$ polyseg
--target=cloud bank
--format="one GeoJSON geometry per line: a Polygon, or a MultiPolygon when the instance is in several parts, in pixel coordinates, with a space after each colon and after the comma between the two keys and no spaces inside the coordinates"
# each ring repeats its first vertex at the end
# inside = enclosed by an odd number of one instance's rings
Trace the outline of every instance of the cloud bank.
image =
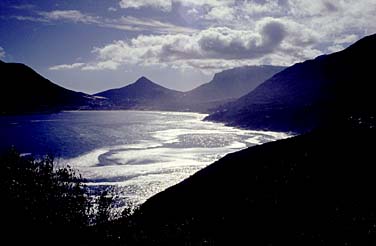
{"type": "Polygon", "coordinates": [[[46,12],[39,12],[38,14],[43,17],[47,20],[53,21],[58,20],[62,20],[85,23],[85,24],[98,23],[99,23],[99,18],[91,15],[84,14],[77,10],[54,10],[56,11],[46,12]]]}
{"type": "MultiPolygon", "coordinates": [[[[131,16],[123,16],[113,19],[87,14],[77,10],[55,10],[53,11],[38,11],[33,14],[37,15],[13,15],[11,18],[21,21],[29,21],[50,24],[58,22],[66,22],[88,24],[95,25],[99,27],[111,28],[120,30],[137,32],[146,31],[153,33],[163,34],[170,33],[191,33],[198,30],[193,28],[181,26],[170,23],[148,18],[139,18],[131,16]]],[[[111,7],[107,10],[114,12],[117,9],[111,7]]]]}
{"type": "Polygon", "coordinates": [[[65,64],[53,66],[48,69],[50,70],[63,70],[79,68],[83,67],[86,64],[84,63],[75,63],[71,64],[65,64]]]}
{"type": "MultiPolygon", "coordinates": [[[[97,61],[89,63],[85,66],[81,66],[81,69],[86,70],[116,69],[122,65],[161,66],[169,66],[180,69],[189,68],[197,68],[203,70],[213,70],[229,67],[248,64],[255,64],[276,63],[285,65],[290,64],[298,60],[310,58],[320,54],[320,51],[312,48],[297,45],[314,39],[314,37],[300,36],[290,35],[302,28],[294,23],[285,22],[272,18],[265,18],[256,23],[254,29],[244,30],[237,30],[226,27],[213,27],[190,34],[142,35],[129,40],[118,40],[102,47],[96,47],[91,51],[97,56],[97,61]]],[[[63,68],[70,69],[69,65],[63,68]]]]}
{"type": "Polygon", "coordinates": [[[319,0],[315,1],[301,0],[246,0],[242,1],[228,0],[120,0],[118,9],[137,10],[144,8],[160,11],[162,17],[168,13],[175,13],[187,23],[191,23],[194,28],[179,25],[145,17],[123,16],[117,19],[100,19],[70,11],[52,12],[43,16],[49,20],[56,19],[68,20],[127,31],[140,32],[137,37],[121,40],[116,40],[102,46],[93,48],[92,52],[96,58],[78,67],[69,65],[60,67],[66,69],[98,70],[109,69],[115,70],[124,65],[155,66],[168,66],[179,69],[194,68],[204,71],[212,71],[242,65],[262,64],[287,65],[313,58],[324,53],[334,52],[342,49],[363,36],[376,32],[376,2],[372,0],[319,0]]]}

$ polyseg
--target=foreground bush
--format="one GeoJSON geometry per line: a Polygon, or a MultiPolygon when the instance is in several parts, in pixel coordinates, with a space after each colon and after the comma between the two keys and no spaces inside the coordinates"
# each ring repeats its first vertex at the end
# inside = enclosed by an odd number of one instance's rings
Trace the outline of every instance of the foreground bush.
{"type": "Polygon", "coordinates": [[[2,229],[2,240],[9,239],[12,245],[25,240],[29,242],[47,242],[53,244],[57,244],[65,242],[69,243],[78,244],[83,241],[90,221],[91,205],[87,188],[83,185],[81,176],[77,175],[69,166],[58,169],[54,169],[52,157],[48,157],[38,160],[28,157],[22,157],[16,151],[12,150],[0,157],[0,187],[1,205],[0,213],[2,229]]]}

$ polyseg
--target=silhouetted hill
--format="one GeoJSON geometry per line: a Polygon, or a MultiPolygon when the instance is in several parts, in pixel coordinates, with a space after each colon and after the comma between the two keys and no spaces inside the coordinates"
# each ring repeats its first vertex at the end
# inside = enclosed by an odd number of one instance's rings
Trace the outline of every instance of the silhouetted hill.
{"type": "Polygon", "coordinates": [[[86,108],[95,104],[97,99],[86,94],[72,91],[59,86],[55,84],[43,77],[26,65],[17,63],[10,63],[0,62],[0,73],[2,77],[2,89],[0,99],[0,114],[13,114],[39,112],[47,112],[58,111],[62,109],[73,109],[86,108]]]}
{"type": "Polygon", "coordinates": [[[101,92],[94,95],[105,97],[111,100],[113,104],[110,108],[115,109],[140,109],[163,110],[191,111],[206,112],[228,102],[236,99],[252,90],[265,80],[285,68],[284,67],[266,66],[246,66],[223,71],[214,75],[213,80],[194,89],[185,93],[165,88],[155,83],[144,77],[140,78],[134,83],[124,87],[101,92]]]}
{"type": "Polygon", "coordinates": [[[230,125],[256,129],[267,129],[271,130],[305,132],[319,126],[330,124],[336,124],[337,120],[345,118],[365,122],[372,120],[369,115],[375,112],[376,99],[374,95],[373,76],[374,78],[372,58],[376,56],[376,35],[372,35],[361,40],[344,50],[330,55],[324,55],[308,61],[294,65],[275,75],[248,94],[233,103],[221,107],[218,111],[206,119],[211,120],[225,122],[230,125]]]}
{"type": "Polygon", "coordinates": [[[209,82],[202,85],[190,91],[184,93],[182,98],[178,101],[183,104],[183,110],[188,111],[211,112],[219,106],[235,100],[251,91],[264,81],[284,69],[284,67],[270,66],[264,65],[266,66],[247,66],[230,69],[215,74],[213,79],[209,82]]]}
{"type": "Polygon", "coordinates": [[[373,196],[376,180],[374,176],[374,146],[368,143],[376,138],[375,129],[348,129],[342,128],[322,130],[296,137],[249,148],[236,153],[230,154],[177,185],[172,187],[148,200],[135,215],[130,225],[115,227],[123,240],[131,245],[349,245],[376,245],[376,200],[373,196]]]}
{"type": "Polygon", "coordinates": [[[266,66],[247,66],[235,68],[216,73],[211,81],[185,93],[184,97],[193,102],[198,102],[219,101],[239,98],[250,92],[267,79],[271,77],[275,74],[285,69],[285,67],[273,66],[266,66]]]}
{"type": "Polygon", "coordinates": [[[108,98],[112,103],[112,109],[144,109],[155,110],[174,110],[180,108],[176,103],[183,93],[178,91],[172,90],[161,86],[155,83],[144,77],[140,77],[136,82],[121,88],[108,90],[94,95],[108,98]]]}

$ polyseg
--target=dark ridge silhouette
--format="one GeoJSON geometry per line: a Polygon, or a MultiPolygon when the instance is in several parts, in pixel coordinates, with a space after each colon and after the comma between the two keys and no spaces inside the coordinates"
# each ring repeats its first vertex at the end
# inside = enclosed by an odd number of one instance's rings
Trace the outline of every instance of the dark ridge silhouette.
{"type": "Polygon", "coordinates": [[[107,98],[112,102],[111,109],[137,109],[160,110],[174,110],[179,108],[176,103],[183,93],[178,91],[172,90],[161,86],[151,81],[145,77],[141,77],[135,82],[122,88],[114,89],[109,90],[95,94],[95,96],[99,96],[107,98]]]}
{"type": "Polygon", "coordinates": [[[372,82],[373,74],[373,63],[369,61],[376,55],[376,34],[364,38],[343,51],[328,55],[319,56],[315,59],[296,64],[273,76],[248,94],[234,102],[223,106],[206,119],[224,122],[230,125],[248,128],[284,131],[306,132],[319,126],[334,124],[340,119],[345,118],[362,122],[372,121],[369,116],[374,113],[375,107],[374,87],[372,82]]]}
{"type": "Polygon", "coordinates": [[[236,99],[252,90],[265,80],[285,68],[284,67],[266,66],[246,66],[223,71],[214,75],[213,80],[190,91],[186,92],[175,91],[161,86],[144,77],[142,77],[134,83],[121,88],[108,90],[94,95],[107,98],[112,102],[111,109],[138,109],[161,110],[190,111],[207,112],[220,105],[236,99]]]}
{"type": "Polygon", "coordinates": [[[376,137],[374,129],[365,129],[343,128],[320,130],[293,138],[265,144],[228,155],[179,184],[160,193],[148,200],[133,217],[131,229],[120,223],[113,231],[127,245],[376,245],[376,200],[373,195],[376,182],[374,175],[374,146],[370,144],[376,137]]]}
{"type": "Polygon", "coordinates": [[[0,72],[3,78],[2,81],[2,95],[0,98],[0,114],[11,114],[43,112],[52,112],[64,109],[74,109],[87,108],[95,105],[101,100],[86,94],[72,91],[59,86],[46,79],[24,64],[14,63],[10,63],[0,62],[0,72]]]}
{"type": "Polygon", "coordinates": [[[161,86],[151,81],[145,77],[142,77],[132,84],[118,89],[113,89],[98,93],[92,96],[87,94],[66,89],[53,83],[40,75],[26,65],[17,63],[6,63],[0,60],[0,71],[4,78],[3,89],[4,93],[0,100],[1,105],[0,110],[0,114],[44,113],[57,112],[61,110],[94,109],[125,109],[158,110],[187,111],[209,112],[210,110],[235,99],[245,94],[254,88],[264,80],[279,71],[284,67],[262,66],[236,68],[224,71],[215,75],[212,81],[186,93],[169,89],[161,86]]]}

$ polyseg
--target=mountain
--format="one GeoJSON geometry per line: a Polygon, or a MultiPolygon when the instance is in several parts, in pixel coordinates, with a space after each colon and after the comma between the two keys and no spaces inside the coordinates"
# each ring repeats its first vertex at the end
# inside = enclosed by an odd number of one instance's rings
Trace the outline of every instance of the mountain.
{"type": "Polygon", "coordinates": [[[108,98],[112,102],[111,109],[139,109],[162,110],[190,111],[207,112],[223,104],[236,99],[252,90],[258,85],[276,73],[284,69],[284,67],[266,66],[247,66],[226,70],[214,75],[213,80],[185,93],[165,88],[155,83],[144,77],[142,77],[132,84],[118,89],[113,89],[95,94],[97,96],[108,98]]]}
{"type": "Polygon", "coordinates": [[[145,77],[140,77],[136,82],[121,88],[108,90],[94,95],[107,98],[112,102],[112,109],[138,109],[161,110],[175,110],[181,108],[177,103],[179,102],[178,98],[180,98],[184,93],[166,88],[159,85],[153,82],[145,77]]]}
{"type": "Polygon", "coordinates": [[[295,137],[249,148],[236,153],[230,154],[199,172],[181,183],[166,190],[149,199],[135,214],[128,224],[124,221],[111,231],[123,240],[124,245],[340,245],[375,245],[376,241],[375,219],[376,211],[376,201],[373,196],[376,183],[374,172],[374,146],[368,143],[374,141],[376,129],[326,129],[295,137]]]}
{"type": "Polygon", "coordinates": [[[373,121],[370,117],[375,111],[376,100],[374,96],[373,81],[374,76],[372,59],[376,56],[376,34],[364,38],[342,51],[328,55],[319,56],[315,59],[296,64],[275,75],[263,83],[251,92],[232,103],[223,106],[206,119],[210,120],[224,122],[230,125],[256,129],[263,129],[283,131],[306,132],[316,127],[335,123],[339,120],[345,118],[362,123],[373,121]]]}
{"type": "Polygon", "coordinates": [[[98,99],[83,93],[76,92],[66,89],[55,84],[43,77],[26,65],[17,63],[7,63],[0,61],[0,73],[2,77],[2,90],[0,100],[0,114],[14,114],[40,112],[49,112],[58,111],[64,109],[73,109],[86,108],[95,105],[98,99]]]}
{"type": "Polygon", "coordinates": [[[92,96],[82,93],[69,90],[55,84],[40,75],[30,68],[23,64],[13,63],[7,63],[0,61],[0,71],[5,79],[3,85],[4,93],[0,100],[1,105],[0,114],[11,114],[41,112],[52,112],[64,109],[138,109],[157,110],[190,111],[208,112],[210,109],[215,108],[240,96],[252,89],[263,80],[271,76],[283,68],[270,66],[246,67],[237,68],[224,71],[215,75],[212,81],[197,88],[185,93],[169,89],[161,86],[144,77],[142,77],[134,83],[118,89],[113,89],[98,93],[92,96]]]}
{"type": "Polygon", "coordinates": [[[249,66],[239,67],[223,71],[215,74],[213,79],[211,81],[185,93],[184,96],[188,99],[195,102],[222,101],[220,100],[237,99],[246,94],[254,89],[263,82],[277,73],[285,69],[285,67],[273,66],[249,66]]]}
{"type": "Polygon", "coordinates": [[[253,90],[264,81],[285,68],[286,67],[270,66],[264,65],[266,66],[247,66],[235,68],[216,73],[211,81],[183,94],[183,96],[179,101],[184,104],[183,109],[187,111],[212,112],[212,110],[223,104],[233,101],[253,90]]]}

